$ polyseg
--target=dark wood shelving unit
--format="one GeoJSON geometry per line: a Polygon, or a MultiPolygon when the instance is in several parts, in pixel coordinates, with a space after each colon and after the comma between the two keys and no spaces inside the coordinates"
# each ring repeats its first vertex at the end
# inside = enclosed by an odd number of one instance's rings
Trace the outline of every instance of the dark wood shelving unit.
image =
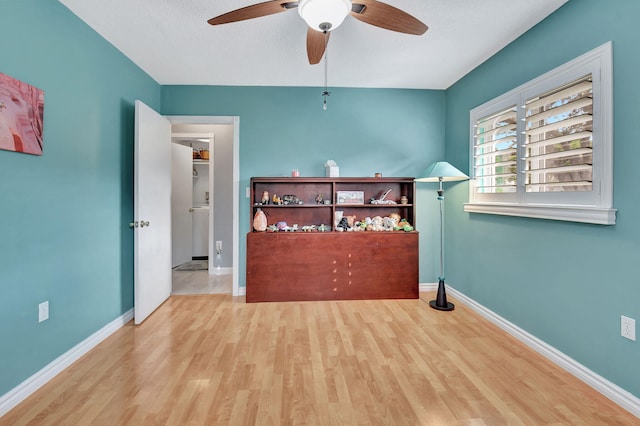
{"type": "Polygon", "coordinates": [[[336,211],[343,212],[344,216],[355,215],[357,220],[377,216],[385,217],[395,212],[413,225],[415,218],[415,178],[320,178],[254,177],[251,181],[250,192],[251,202],[250,229],[253,229],[253,218],[258,209],[264,210],[269,226],[281,221],[298,227],[298,232],[249,232],[247,236],[246,302],[418,298],[418,231],[379,231],[339,232],[335,230],[336,211]],[[337,197],[338,191],[362,191],[364,204],[340,204],[337,197]],[[287,195],[295,195],[303,204],[273,205],[271,201],[274,194],[281,198],[287,195]],[[330,226],[329,232],[302,232],[302,226],[330,226]],[[377,199],[391,189],[385,200],[393,200],[397,204],[371,204],[370,199],[377,199]],[[264,190],[269,193],[270,204],[260,204],[264,190]],[[315,201],[319,193],[323,199],[322,205],[315,201]],[[406,197],[406,204],[399,203],[402,196],[406,197]]]}

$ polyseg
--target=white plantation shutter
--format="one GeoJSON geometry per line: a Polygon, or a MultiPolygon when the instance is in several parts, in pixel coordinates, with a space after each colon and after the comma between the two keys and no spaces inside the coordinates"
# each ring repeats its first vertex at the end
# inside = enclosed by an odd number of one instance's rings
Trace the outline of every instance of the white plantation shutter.
{"type": "Polygon", "coordinates": [[[529,192],[592,191],[593,157],[593,97],[592,76],[590,75],[552,92],[527,100],[524,109],[526,126],[524,146],[525,174],[525,190],[529,192]]]}
{"type": "Polygon", "coordinates": [[[498,214],[615,225],[615,210],[613,206],[613,118],[612,45],[607,43],[529,82],[471,110],[470,115],[470,172],[472,179],[469,186],[470,202],[464,205],[467,212],[498,214]]]}
{"type": "Polygon", "coordinates": [[[506,110],[479,120],[475,124],[475,133],[474,174],[476,181],[475,189],[477,193],[500,193],[516,191],[517,171],[517,115],[516,106],[514,105],[506,110]]]}

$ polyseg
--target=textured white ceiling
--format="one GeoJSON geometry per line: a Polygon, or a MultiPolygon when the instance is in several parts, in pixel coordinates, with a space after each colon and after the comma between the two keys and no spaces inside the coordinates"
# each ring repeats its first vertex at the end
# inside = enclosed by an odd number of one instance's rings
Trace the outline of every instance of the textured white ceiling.
{"type": "MultiPolygon", "coordinates": [[[[306,53],[306,25],[295,9],[279,14],[214,27],[207,23],[207,19],[261,1],[236,0],[58,0],[162,85],[320,86],[324,85],[324,63],[309,65],[306,53]]],[[[328,51],[328,84],[334,87],[445,89],[554,11],[568,0],[389,0],[385,2],[412,14],[430,27],[423,36],[405,35],[371,26],[350,17],[332,33],[328,51]]]]}

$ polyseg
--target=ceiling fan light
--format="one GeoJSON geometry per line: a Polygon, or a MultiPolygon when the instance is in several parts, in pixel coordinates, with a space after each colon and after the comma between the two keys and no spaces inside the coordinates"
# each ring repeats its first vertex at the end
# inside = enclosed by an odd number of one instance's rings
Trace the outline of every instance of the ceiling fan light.
{"type": "Polygon", "coordinates": [[[319,31],[331,31],[338,27],[344,20],[351,10],[352,4],[351,0],[300,0],[298,6],[298,11],[300,15],[312,29],[319,31]]]}

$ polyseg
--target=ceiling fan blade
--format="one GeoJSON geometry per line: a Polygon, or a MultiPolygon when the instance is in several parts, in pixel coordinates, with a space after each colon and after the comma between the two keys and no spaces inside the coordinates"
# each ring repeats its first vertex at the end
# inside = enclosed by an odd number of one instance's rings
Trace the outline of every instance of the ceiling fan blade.
{"type": "Polygon", "coordinates": [[[416,35],[424,34],[428,28],[425,24],[402,10],[376,0],[354,0],[351,16],[361,21],[381,28],[398,32],[416,35]]]}
{"type": "Polygon", "coordinates": [[[288,11],[287,10],[297,7],[298,1],[274,0],[248,6],[235,10],[229,12],[210,19],[207,22],[212,25],[218,25],[228,23],[241,21],[288,11]]]}
{"type": "Polygon", "coordinates": [[[320,32],[313,29],[309,26],[307,33],[307,50],[309,62],[311,64],[318,64],[321,60],[324,55],[327,44],[330,36],[330,32],[320,32]]]}

